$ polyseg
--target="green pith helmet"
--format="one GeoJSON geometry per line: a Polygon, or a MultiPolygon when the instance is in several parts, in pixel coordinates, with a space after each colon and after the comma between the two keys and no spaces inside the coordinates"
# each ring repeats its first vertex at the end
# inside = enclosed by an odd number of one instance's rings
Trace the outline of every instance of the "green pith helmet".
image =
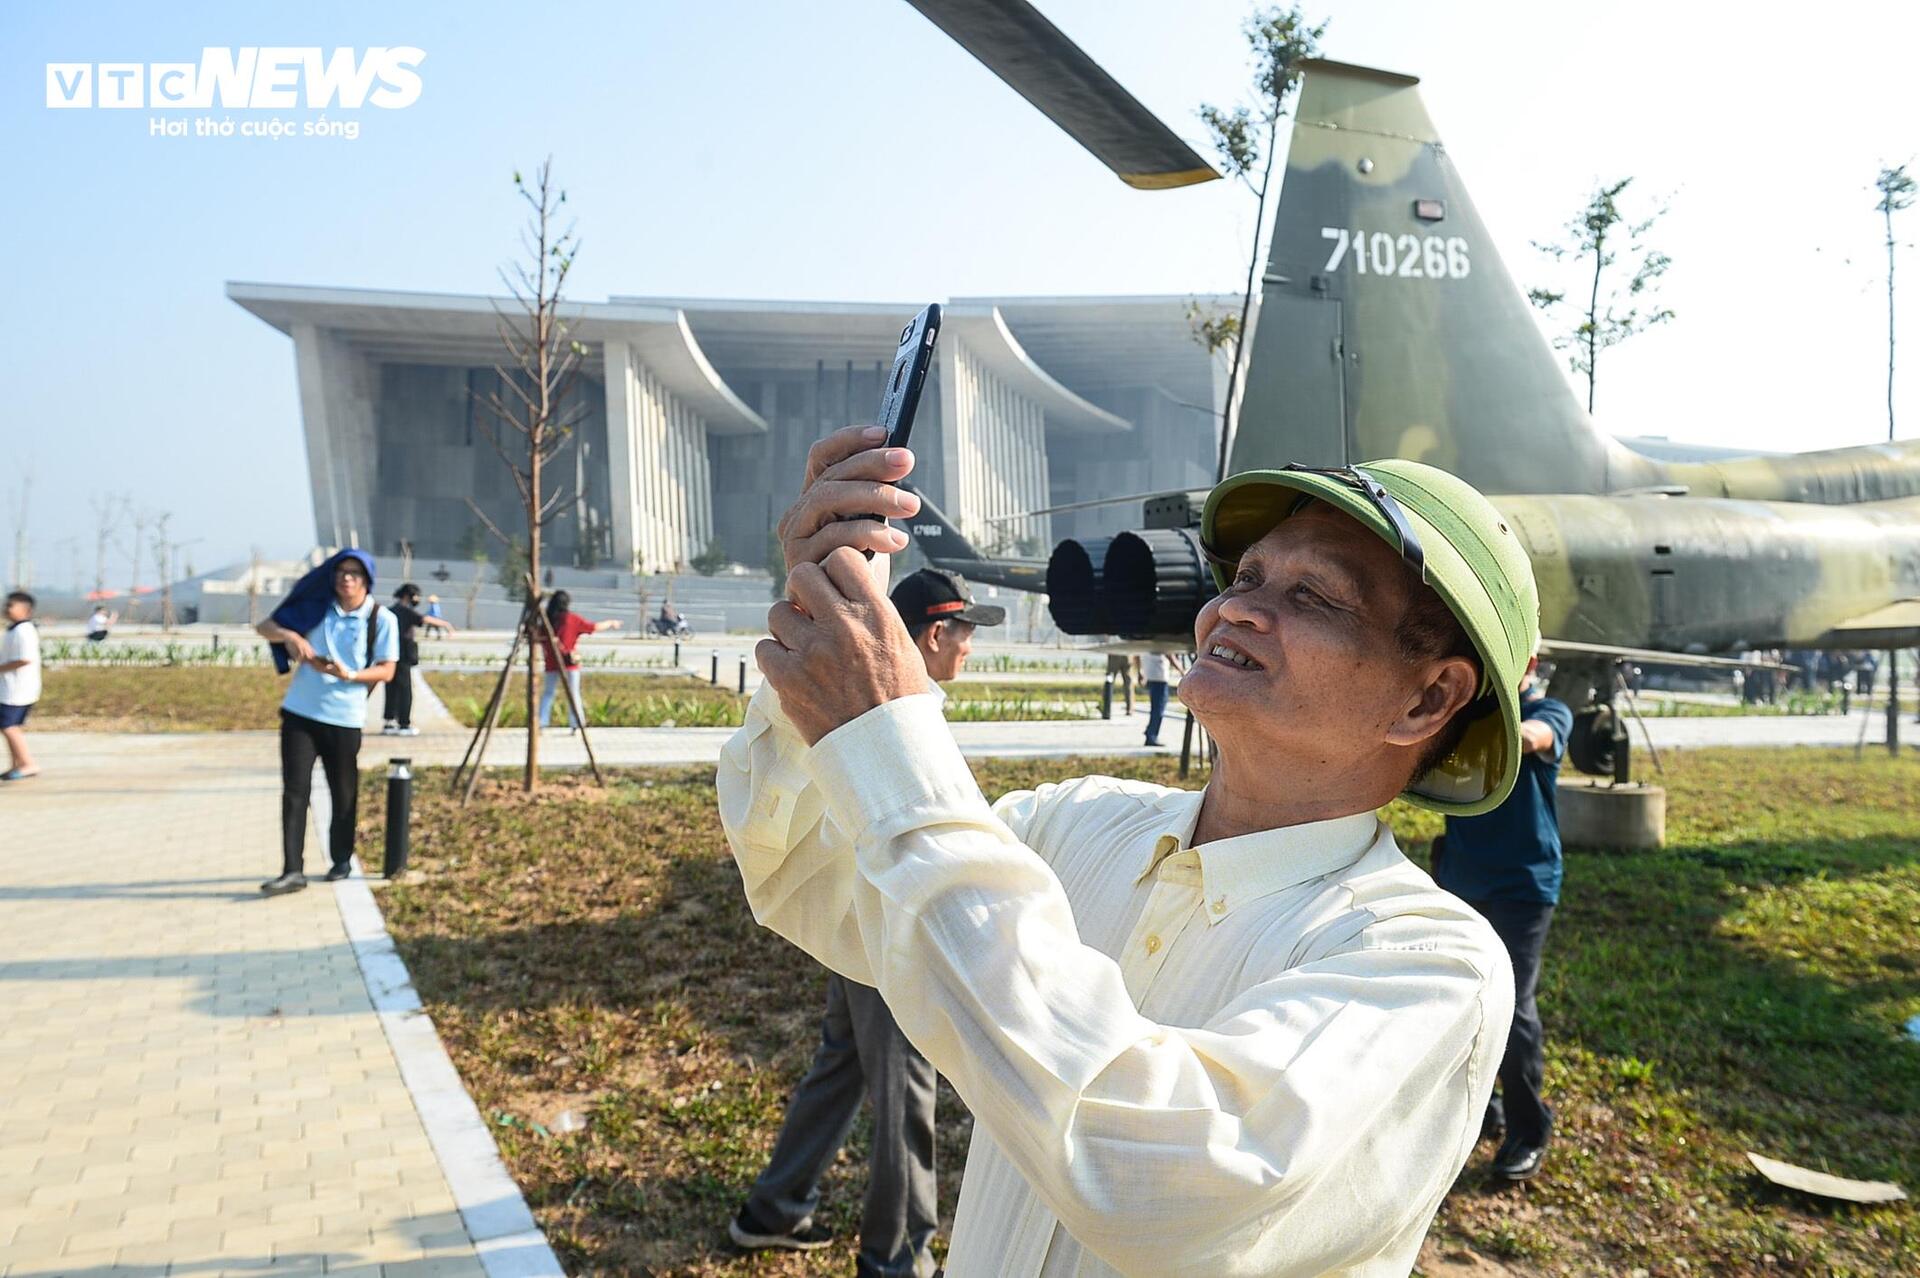
{"type": "Polygon", "coordinates": [[[1351,516],[1406,554],[1385,502],[1368,495],[1355,480],[1373,480],[1400,508],[1424,555],[1424,578],[1460,621],[1480,657],[1483,675],[1476,699],[1461,711],[1472,721],[1455,751],[1402,791],[1409,803],[1450,815],[1470,815],[1494,809],[1513,789],[1520,759],[1518,686],[1539,644],[1539,601],[1530,561],[1503,517],[1477,490],[1451,474],[1417,462],[1389,459],[1364,463],[1348,471],[1256,470],[1233,475],[1212,489],[1202,515],[1202,539],[1215,559],[1215,583],[1224,591],[1231,578],[1231,564],[1311,497],[1351,516]]]}

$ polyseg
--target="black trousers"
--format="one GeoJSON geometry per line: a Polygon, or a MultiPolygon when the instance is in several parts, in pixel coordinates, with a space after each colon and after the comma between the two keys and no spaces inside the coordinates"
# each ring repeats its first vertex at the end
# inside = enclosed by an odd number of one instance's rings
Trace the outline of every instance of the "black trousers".
{"type": "Polygon", "coordinates": [[[1536,998],[1543,949],[1555,907],[1551,903],[1516,901],[1468,901],[1469,905],[1489,922],[1509,952],[1515,980],[1515,1010],[1506,1049],[1499,1070],[1500,1094],[1492,1103],[1497,1115],[1502,1113],[1509,1138],[1531,1146],[1544,1143],[1552,1122],[1551,1108],[1543,1101],[1544,1035],[1536,998]]]}
{"type": "Polygon", "coordinates": [[[362,735],[361,729],[327,724],[282,710],[280,740],[282,775],[283,873],[303,872],[304,846],[310,799],[312,769],[316,758],[322,764],[331,800],[330,859],[336,865],[349,861],[353,853],[358,783],[357,757],[362,735]]]}
{"type": "Polygon", "coordinates": [[[401,727],[411,727],[411,710],[413,699],[411,676],[412,664],[401,663],[396,666],[393,678],[384,685],[383,721],[396,723],[401,727]]]}

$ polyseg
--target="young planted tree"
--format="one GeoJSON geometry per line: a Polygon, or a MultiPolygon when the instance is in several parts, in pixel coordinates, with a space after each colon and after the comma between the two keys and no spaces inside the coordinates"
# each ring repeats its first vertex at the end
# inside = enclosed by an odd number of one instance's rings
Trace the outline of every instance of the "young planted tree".
{"type": "Polygon", "coordinates": [[[1228,176],[1239,179],[1255,197],[1255,218],[1244,292],[1238,316],[1210,313],[1196,303],[1188,309],[1197,337],[1212,354],[1226,353],[1231,362],[1220,430],[1218,477],[1225,478],[1243,364],[1241,337],[1247,329],[1256,279],[1266,246],[1263,233],[1278,146],[1278,130],[1299,77],[1298,62],[1316,55],[1327,24],[1309,25],[1298,7],[1273,7],[1255,11],[1242,28],[1254,59],[1252,105],[1236,105],[1229,110],[1203,103],[1198,111],[1228,176]]]}
{"type": "MultiPolygon", "coordinates": [[[[1914,203],[1916,184],[1903,165],[1881,169],[1874,186],[1881,196],[1875,208],[1884,215],[1887,258],[1888,331],[1887,405],[1890,443],[1895,437],[1894,379],[1895,373],[1895,284],[1896,246],[1892,214],[1906,209],[1914,203]]],[[[1887,748],[1897,755],[1899,748],[1899,669],[1897,652],[1888,651],[1890,687],[1887,714],[1887,748]]]]}
{"type": "Polygon", "coordinates": [[[1894,438],[1895,424],[1894,386],[1895,370],[1895,285],[1896,243],[1892,214],[1909,208],[1914,203],[1916,184],[1903,165],[1881,169],[1874,186],[1881,195],[1875,208],[1882,213],[1885,223],[1885,244],[1887,255],[1888,335],[1887,404],[1890,443],[1894,438]]]}
{"type": "Polygon", "coordinates": [[[1568,324],[1554,339],[1555,348],[1570,352],[1569,366],[1587,379],[1587,410],[1592,413],[1596,398],[1598,354],[1636,334],[1675,318],[1673,310],[1656,303],[1657,283],[1672,264],[1669,256],[1646,245],[1645,237],[1667,210],[1663,205],[1639,221],[1630,220],[1620,207],[1620,198],[1634,180],[1629,177],[1598,186],[1584,209],[1567,223],[1567,240],[1557,243],[1534,242],[1536,248],[1556,261],[1591,269],[1584,303],[1569,300],[1566,292],[1537,287],[1528,292],[1532,304],[1568,324]]]}
{"type": "MultiPolygon", "coordinates": [[[[587,350],[569,335],[571,327],[562,312],[565,285],[581,244],[571,224],[562,229],[557,222],[567,194],[553,184],[551,158],[542,162],[529,185],[516,170],[512,183],[529,211],[521,242],[528,259],[499,272],[518,309],[494,306],[507,359],[495,368],[495,386],[479,399],[487,412],[478,416],[483,433],[512,475],[524,527],[522,535],[508,536],[469,499],[468,505],[506,548],[511,560],[516,546],[523,548],[528,575],[534,583],[542,579],[543,529],[564,509],[568,493],[550,484],[549,465],[570,440],[586,408],[570,396],[587,350]]],[[[526,718],[528,726],[524,788],[531,792],[538,784],[540,725],[536,724],[539,635],[534,588],[517,579],[511,588],[526,595],[529,617],[535,627],[527,646],[526,718]]]]}

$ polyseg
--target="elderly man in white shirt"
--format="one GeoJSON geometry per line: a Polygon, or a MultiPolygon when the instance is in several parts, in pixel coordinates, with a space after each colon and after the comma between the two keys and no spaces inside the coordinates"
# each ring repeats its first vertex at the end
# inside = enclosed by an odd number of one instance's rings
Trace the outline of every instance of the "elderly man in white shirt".
{"type": "Polygon", "coordinates": [[[1200,612],[1183,699],[1218,744],[1218,765],[1203,793],[1094,776],[985,801],[945,726],[939,699],[883,590],[885,554],[904,548],[905,534],[857,514],[912,515],[919,501],[896,485],[913,463],[870,428],[849,428],[815,445],[802,495],[781,522],[790,581],[757,654],[766,678],[718,770],[721,813],[756,918],[850,979],[879,987],[905,1034],[952,1083],[977,1119],[947,1261],[953,1278],[1077,1275],[1403,1275],[1479,1131],[1513,1010],[1511,967],[1490,927],[1403,857],[1376,811],[1397,795],[1444,812],[1483,812],[1510,791],[1518,763],[1517,672],[1538,642],[1538,600],[1524,552],[1484,497],[1442,471],[1394,460],[1336,472],[1266,471],[1234,476],[1209,497],[1201,533],[1223,593],[1200,612]]]}

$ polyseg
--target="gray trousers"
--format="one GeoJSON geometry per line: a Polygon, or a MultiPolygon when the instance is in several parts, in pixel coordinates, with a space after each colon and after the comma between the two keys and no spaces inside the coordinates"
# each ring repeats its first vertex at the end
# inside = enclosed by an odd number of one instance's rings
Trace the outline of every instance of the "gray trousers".
{"type": "Polygon", "coordinates": [[[934,1163],[935,1069],[903,1036],[877,990],[831,974],[820,1047],[791,1101],[769,1163],[754,1186],[746,1205],[757,1223],[780,1231],[798,1228],[814,1214],[819,1202],[819,1182],[847,1138],[864,1095],[873,1101],[873,1137],[856,1272],[863,1278],[930,1278],[936,1267],[928,1248],[938,1223],[934,1163]]]}

